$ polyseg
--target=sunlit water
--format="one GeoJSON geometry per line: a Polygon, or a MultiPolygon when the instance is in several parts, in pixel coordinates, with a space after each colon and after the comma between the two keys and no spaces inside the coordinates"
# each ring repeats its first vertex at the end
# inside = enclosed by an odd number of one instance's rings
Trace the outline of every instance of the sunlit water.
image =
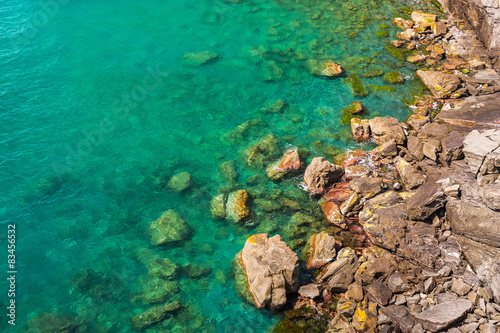
{"type": "MultiPolygon", "coordinates": [[[[267,134],[276,134],[282,154],[289,146],[309,149],[309,160],[316,156],[332,157],[339,149],[356,148],[348,127],[340,124],[340,110],[356,99],[362,101],[370,117],[387,114],[404,120],[409,113],[403,101],[421,88],[412,70],[390,56],[384,47],[397,31],[391,23],[394,16],[405,16],[416,3],[400,1],[282,1],[260,0],[241,2],[204,0],[96,1],[51,0],[44,6],[33,1],[3,0],[0,5],[0,215],[2,235],[7,235],[7,224],[17,225],[16,328],[9,327],[3,313],[0,330],[25,332],[23,325],[43,312],[72,316],[87,332],[130,332],[130,317],[153,306],[132,301],[148,273],[145,264],[154,255],[171,259],[181,267],[191,264],[211,267],[210,274],[195,279],[181,272],[177,278],[178,292],[166,301],[179,300],[185,309],[149,331],[154,332],[262,332],[281,319],[278,314],[255,309],[236,294],[230,263],[249,235],[256,232],[281,233],[287,241],[293,241],[285,229],[296,209],[283,207],[264,211],[255,204],[250,225],[244,228],[210,218],[209,200],[226,184],[217,171],[223,161],[235,161],[239,176],[232,189],[253,187],[268,204],[286,193],[302,206],[302,212],[315,217],[325,227],[314,202],[300,190],[300,176],[275,184],[265,177],[246,183],[247,178],[265,172],[246,167],[242,152],[267,134]],[[167,248],[151,247],[145,232],[150,223],[168,209],[175,209],[194,230],[191,239],[167,248]],[[305,66],[308,59],[330,59],[342,65],[346,74],[331,80],[311,75],[305,66]],[[164,186],[170,177],[185,170],[191,174],[195,185],[179,195],[164,186]],[[402,85],[389,85],[381,76],[366,78],[361,74],[375,70],[401,70],[407,81],[402,85]],[[182,60],[185,53],[214,52],[219,56],[218,61],[194,68],[182,60]],[[343,81],[346,76],[357,72],[371,92],[367,97],[355,97],[343,81]],[[89,287],[78,290],[74,279],[85,271],[93,276],[89,287]],[[290,107],[278,113],[267,112],[265,106],[281,99],[288,102],[290,107]],[[238,132],[230,132],[248,120],[248,126],[238,132]],[[375,36],[384,29],[390,37],[375,36]],[[393,91],[377,87],[388,84],[393,91]]],[[[7,272],[7,237],[1,239],[0,255],[2,272],[7,272]]],[[[0,295],[5,310],[8,283],[2,278],[0,295]]]]}

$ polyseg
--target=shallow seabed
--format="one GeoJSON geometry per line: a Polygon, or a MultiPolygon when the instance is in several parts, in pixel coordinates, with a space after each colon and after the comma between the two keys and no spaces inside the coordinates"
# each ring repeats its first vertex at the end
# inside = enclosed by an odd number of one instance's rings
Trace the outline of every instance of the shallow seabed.
{"type": "MultiPolygon", "coordinates": [[[[403,100],[422,89],[413,72],[388,53],[384,47],[397,32],[391,23],[394,16],[408,17],[410,8],[425,8],[429,5],[406,1],[351,0],[347,1],[247,1],[181,0],[119,1],[49,1],[46,6],[26,0],[3,0],[0,5],[0,215],[2,235],[10,223],[17,226],[17,324],[14,329],[1,319],[0,331],[25,332],[23,325],[41,313],[73,314],[85,332],[130,332],[129,318],[152,306],[136,300],[147,274],[147,258],[166,257],[183,267],[189,264],[206,267],[202,276],[180,272],[167,302],[179,299],[185,309],[148,332],[262,332],[281,319],[278,314],[255,309],[236,294],[230,263],[249,235],[256,232],[279,233],[299,251],[307,234],[327,227],[315,203],[300,188],[300,176],[273,184],[259,167],[247,167],[243,152],[268,134],[276,135],[279,147],[274,160],[290,146],[309,150],[308,161],[316,156],[334,157],[341,150],[359,147],[351,139],[349,127],[340,124],[341,109],[360,99],[368,111],[366,116],[389,115],[403,120],[410,114],[403,100]],[[246,228],[210,218],[209,200],[217,193],[247,187],[257,200],[246,228]],[[170,248],[151,247],[145,232],[150,222],[172,208],[184,218],[194,231],[191,239],[170,248]],[[314,76],[305,68],[309,59],[320,61],[330,59],[342,65],[346,74],[331,80],[314,76]],[[179,194],[167,189],[168,178],[185,170],[193,176],[194,186],[179,194]],[[216,62],[194,67],[182,60],[184,53],[214,52],[220,56],[216,62]],[[350,74],[358,74],[371,93],[365,97],[355,97],[343,80],[350,74]],[[375,70],[401,70],[407,81],[401,85],[389,85],[379,76],[367,78],[375,70]],[[232,160],[239,175],[229,180],[219,174],[220,164],[232,160]],[[291,216],[299,211],[310,217],[295,216],[309,221],[306,226],[291,225],[291,216]],[[277,110],[265,106],[283,99],[289,107],[277,110]],[[278,203],[282,196],[300,205],[278,203]]],[[[1,269],[7,271],[6,237],[1,239],[1,269]]],[[[4,278],[0,285],[4,310],[8,285],[4,278]]]]}

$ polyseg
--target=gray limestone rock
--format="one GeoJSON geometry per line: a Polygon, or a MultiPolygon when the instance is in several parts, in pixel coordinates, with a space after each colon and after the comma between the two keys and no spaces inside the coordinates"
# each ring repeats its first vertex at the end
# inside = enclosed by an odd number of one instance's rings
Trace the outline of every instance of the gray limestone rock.
{"type": "Polygon", "coordinates": [[[465,316],[466,313],[472,309],[473,305],[469,300],[463,299],[457,299],[459,300],[441,303],[432,307],[431,308],[416,315],[415,319],[423,325],[423,328],[432,332],[436,332],[444,329],[448,327],[465,316]]]}

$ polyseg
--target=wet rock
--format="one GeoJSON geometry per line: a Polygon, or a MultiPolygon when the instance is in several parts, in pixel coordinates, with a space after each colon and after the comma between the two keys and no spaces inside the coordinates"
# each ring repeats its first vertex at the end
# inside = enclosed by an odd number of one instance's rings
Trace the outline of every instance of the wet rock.
{"type": "Polygon", "coordinates": [[[411,15],[412,20],[415,24],[416,25],[420,27],[428,27],[432,25],[432,23],[436,22],[436,15],[417,11],[413,11],[411,15]]]}
{"type": "Polygon", "coordinates": [[[320,296],[323,289],[321,285],[313,284],[309,284],[307,285],[301,286],[298,291],[299,295],[303,297],[314,299],[320,296]]]}
{"type": "Polygon", "coordinates": [[[369,122],[367,119],[351,118],[350,122],[351,126],[351,130],[354,138],[357,142],[363,141],[367,141],[369,139],[370,135],[370,131],[369,122]]]}
{"type": "Polygon", "coordinates": [[[458,300],[441,303],[432,307],[428,310],[422,312],[416,315],[415,319],[423,325],[423,328],[432,332],[436,332],[444,329],[448,327],[465,316],[466,313],[472,309],[473,305],[469,300],[459,299],[458,300]]]}
{"type": "Polygon", "coordinates": [[[287,294],[298,291],[298,278],[299,268],[297,255],[284,243],[279,235],[269,238],[267,234],[257,234],[248,238],[241,253],[241,261],[243,262],[248,280],[250,292],[253,296],[256,307],[262,308],[268,305],[272,308],[280,308],[286,304],[287,298],[287,294]]]}
{"type": "Polygon", "coordinates": [[[184,54],[183,59],[183,63],[187,66],[193,67],[197,67],[205,65],[212,64],[219,60],[219,55],[213,52],[207,51],[202,51],[204,52],[196,53],[188,53],[184,54]]]}
{"type": "Polygon", "coordinates": [[[166,245],[187,239],[191,233],[191,228],[180,215],[173,210],[165,211],[160,218],[151,222],[148,231],[150,238],[151,244],[155,246],[166,245]]]}
{"type": "Polygon", "coordinates": [[[383,77],[385,81],[391,84],[400,84],[404,83],[404,79],[402,74],[398,71],[388,71],[390,72],[386,72],[383,77]]]}
{"type": "Polygon", "coordinates": [[[354,192],[348,199],[341,204],[339,208],[341,213],[345,216],[346,215],[352,211],[358,205],[360,198],[356,192],[354,192]]]}
{"type": "Polygon", "coordinates": [[[350,183],[348,182],[341,182],[337,183],[324,195],[323,199],[329,201],[334,202],[339,205],[341,204],[345,201],[351,196],[353,192],[350,188],[350,183]]]}
{"type": "Polygon", "coordinates": [[[407,291],[410,287],[407,280],[399,271],[396,271],[390,275],[388,279],[388,287],[395,293],[407,291]]]}
{"type": "Polygon", "coordinates": [[[264,137],[256,144],[250,147],[243,152],[243,157],[247,166],[256,169],[262,169],[264,165],[278,157],[280,153],[280,150],[277,138],[276,136],[269,134],[264,137]]]}
{"type": "Polygon", "coordinates": [[[457,90],[460,84],[460,80],[457,75],[453,74],[446,74],[436,71],[426,71],[418,70],[416,73],[422,81],[431,91],[436,98],[448,98],[453,92],[457,90]]]}
{"type": "Polygon", "coordinates": [[[370,298],[370,300],[377,302],[380,305],[384,306],[388,304],[392,296],[392,292],[390,288],[388,287],[383,283],[378,280],[377,280],[372,283],[366,286],[366,291],[370,298]]]}
{"type": "Polygon", "coordinates": [[[265,170],[269,178],[274,181],[282,178],[286,175],[292,172],[299,170],[301,166],[300,158],[297,150],[289,149],[284,154],[282,158],[274,163],[265,170]]]}
{"type": "Polygon", "coordinates": [[[246,190],[239,190],[229,194],[226,205],[226,216],[230,221],[235,222],[239,222],[249,216],[250,212],[248,205],[249,195],[246,190]]]}
{"type": "Polygon", "coordinates": [[[221,164],[218,171],[221,179],[228,183],[236,183],[239,175],[235,165],[234,161],[226,161],[222,163],[221,164]]]}
{"type": "Polygon", "coordinates": [[[337,64],[330,60],[321,61],[314,59],[310,59],[305,62],[306,69],[313,75],[318,76],[334,77],[341,74],[342,70],[341,66],[337,64]]]}
{"type": "Polygon", "coordinates": [[[216,219],[222,220],[225,218],[226,214],[226,195],[224,194],[220,194],[216,196],[210,201],[210,210],[213,218],[216,219]]]}
{"type": "Polygon", "coordinates": [[[318,281],[327,281],[329,288],[333,291],[345,292],[353,280],[354,273],[355,273],[359,266],[357,256],[354,250],[350,248],[344,248],[338,252],[337,259],[333,263],[329,264],[317,278],[318,281]]]}
{"type": "Polygon", "coordinates": [[[406,139],[403,129],[397,119],[390,117],[375,117],[377,118],[370,119],[369,123],[373,138],[376,143],[380,145],[392,140],[395,140],[397,144],[402,145],[405,143],[406,139]]]}
{"type": "Polygon", "coordinates": [[[369,175],[371,171],[368,167],[352,165],[353,166],[347,166],[344,170],[345,177],[348,181],[349,180],[356,178],[360,178],[369,175]]]}
{"type": "Polygon", "coordinates": [[[306,169],[304,176],[304,180],[308,188],[309,192],[313,193],[322,194],[328,186],[337,181],[342,177],[344,171],[342,167],[336,165],[329,162],[323,157],[315,157],[306,169]]]}
{"type": "Polygon", "coordinates": [[[336,247],[336,241],[334,237],[325,232],[321,232],[321,233],[313,235],[309,241],[306,250],[306,268],[310,270],[319,268],[335,260],[336,252],[335,245],[336,247]]]}
{"type": "Polygon", "coordinates": [[[420,186],[412,197],[407,201],[406,206],[410,219],[417,220],[426,220],[433,213],[444,206],[446,202],[446,196],[443,191],[441,186],[434,183],[428,182],[420,186]]]}
{"type": "Polygon", "coordinates": [[[407,333],[411,332],[414,325],[414,321],[408,310],[405,306],[397,305],[391,305],[385,308],[383,307],[380,308],[379,312],[387,316],[393,324],[397,325],[401,330],[402,332],[407,333]]]}
{"type": "Polygon", "coordinates": [[[342,213],[341,212],[340,207],[334,202],[324,201],[326,202],[321,203],[321,208],[328,222],[338,226],[344,229],[348,227],[347,223],[342,213]]]}
{"type": "Polygon", "coordinates": [[[356,311],[353,317],[352,324],[355,329],[359,332],[367,332],[375,329],[377,325],[378,314],[377,309],[377,303],[370,303],[366,301],[366,300],[358,304],[356,311]]]}
{"type": "Polygon", "coordinates": [[[397,17],[393,19],[392,24],[397,27],[403,29],[409,29],[413,27],[413,21],[404,19],[399,17],[397,17]]]}
{"type": "Polygon", "coordinates": [[[131,326],[134,331],[143,331],[150,327],[158,324],[167,318],[167,316],[173,314],[181,309],[181,304],[178,302],[174,302],[166,305],[158,306],[147,310],[131,318],[130,317],[131,326]]]}
{"type": "Polygon", "coordinates": [[[427,57],[424,54],[420,53],[412,56],[409,56],[406,60],[411,63],[417,63],[425,61],[427,57]]]}
{"type": "Polygon", "coordinates": [[[175,192],[178,193],[182,192],[186,190],[190,187],[192,186],[192,179],[191,175],[187,172],[181,172],[181,173],[174,175],[167,184],[168,188],[169,188],[175,192]]]}
{"type": "Polygon", "coordinates": [[[34,318],[29,320],[27,324],[27,332],[32,333],[65,333],[80,332],[80,329],[82,329],[79,324],[74,321],[74,319],[66,315],[62,315],[57,313],[40,313],[34,318]]]}
{"type": "Polygon", "coordinates": [[[356,178],[351,180],[349,184],[351,189],[363,196],[369,195],[375,195],[379,194],[382,190],[383,179],[378,177],[365,177],[361,178],[356,178]]]}
{"type": "Polygon", "coordinates": [[[457,132],[456,131],[452,131],[442,139],[442,150],[445,157],[447,161],[457,160],[463,158],[464,137],[457,132]]]}
{"type": "Polygon", "coordinates": [[[379,155],[383,157],[393,157],[397,156],[398,152],[396,141],[397,140],[390,140],[372,150],[371,153],[379,155]]]}

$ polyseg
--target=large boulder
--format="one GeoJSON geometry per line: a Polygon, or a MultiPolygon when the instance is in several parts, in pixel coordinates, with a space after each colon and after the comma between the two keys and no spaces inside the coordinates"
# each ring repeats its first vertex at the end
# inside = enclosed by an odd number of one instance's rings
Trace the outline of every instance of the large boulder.
{"type": "Polygon", "coordinates": [[[461,82],[458,76],[454,74],[445,74],[441,72],[437,71],[428,71],[418,70],[416,73],[422,81],[431,91],[436,98],[448,98],[453,92],[457,90],[461,82]]]}
{"type": "Polygon", "coordinates": [[[410,219],[417,220],[426,220],[433,213],[437,210],[443,207],[446,202],[446,196],[443,190],[441,185],[436,184],[434,183],[428,182],[420,186],[412,197],[407,201],[406,206],[410,219]]]}
{"type": "Polygon", "coordinates": [[[162,216],[156,220],[151,222],[148,231],[152,245],[157,246],[178,242],[184,240],[190,236],[191,232],[191,228],[180,215],[173,210],[168,210],[162,214],[162,216]]]}
{"type": "Polygon", "coordinates": [[[394,163],[397,170],[405,186],[410,189],[414,189],[422,185],[425,181],[425,177],[424,173],[408,162],[402,157],[399,156],[394,159],[394,163]]]}
{"type": "Polygon", "coordinates": [[[311,270],[319,268],[335,260],[336,254],[336,241],[334,237],[325,232],[321,232],[321,233],[311,236],[306,249],[306,268],[311,270]]]}
{"type": "Polygon", "coordinates": [[[318,282],[327,282],[330,289],[335,292],[345,292],[354,279],[354,275],[360,265],[355,250],[347,247],[340,250],[335,261],[331,263],[323,269],[321,274],[319,274],[317,278],[318,282]]]}
{"type": "Polygon", "coordinates": [[[415,316],[415,319],[422,324],[424,329],[434,332],[440,331],[448,327],[459,320],[465,317],[466,313],[473,308],[473,303],[467,299],[459,299],[452,301],[444,302],[434,306],[427,310],[420,313],[415,316]]]}
{"type": "Polygon", "coordinates": [[[309,192],[318,194],[322,194],[329,185],[339,180],[342,176],[344,172],[343,168],[327,161],[324,157],[315,157],[306,169],[304,176],[304,180],[308,188],[309,192]]]}
{"type": "Polygon", "coordinates": [[[241,258],[249,284],[249,290],[253,297],[256,307],[261,308],[268,306],[272,308],[282,308],[286,303],[288,294],[296,292],[299,288],[298,279],[299,270],[298,257],[278,235],[269,238],[268,234],[257,234],[249,237],[241,253],[241,258]]]}
{"type": "Polygon", "coordinates": [[[398,120],[394,118],[390,117],[375,117],[369,121],[371,131],[373,139],[376,143],[380,145],[392,140],[395,140],[397,144],[402,145],[405,143],[406,139],[405,133],[398,120]]]}

